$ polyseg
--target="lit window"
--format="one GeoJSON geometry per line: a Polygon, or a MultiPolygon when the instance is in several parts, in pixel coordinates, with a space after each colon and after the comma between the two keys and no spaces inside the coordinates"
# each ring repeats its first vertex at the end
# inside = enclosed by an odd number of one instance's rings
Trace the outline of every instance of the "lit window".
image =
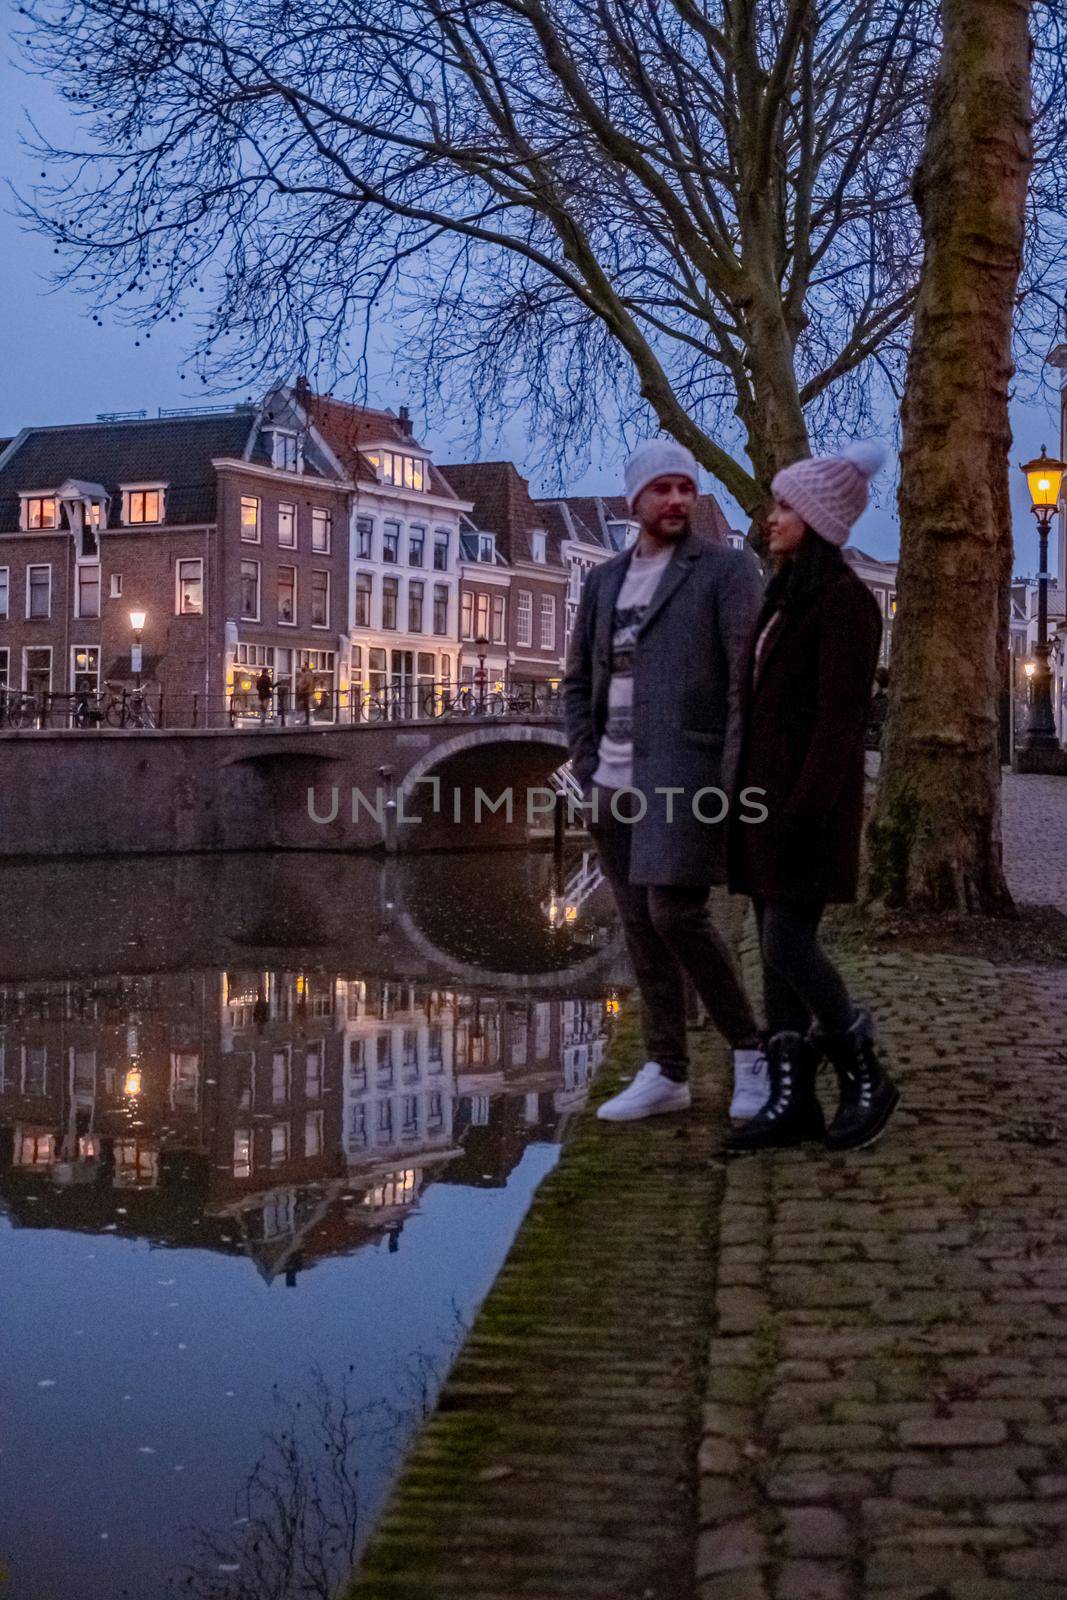
{"type": "Polygon", "coordinates": [[[77,568],[76,585],[76,617],[81,618],[100,617],[100,567],[96,565],[81,565],[77,568]]]}
{"type": "Polygon", "coordinates": [[[283,504],[278,505],[278,544],[283,547],[290,548],[295,548],[297,543],[296,532],[296,508],[291,504],[283,504]]]}
{"type": "Polygon", "coordinates": [[[311,601],[311,625],[317,627],[329,627],[329,575],[327,571],[316,570],[311,573],[310,581],[311,601]]]}
{"type": "Polygon", "coordinates": [[[533,597],[530,591],[519,590],[517,596],[516,625],[516,640],[518,645],[527,647],[532,646],[532,627],[533,597]]]}
{"type": "Polygon", "coordinates": [[[26,499],[26,529],[51,529],[57,527],[57,503],[54,497],[31,497],[26,499]]]}
{"type": "Polygon", "coordinates": [[[100,664],[100,651],[98,646],[73,647],[71,654],[72,679],[75,690],[79,692],[86,691],[93,693],[97,692],[99,686],[100,664]]]}
{"type": "Polygon", "coordinates": [[[317,553],[330,553],[332,539],[332,515],[328,510],[321,508],[312,508],[312,549],[317,553]]]}
{"type": "Polygon", "coordinates": [[[237,1130],[234,1135],[233,1174],[235,1178],[250,1178],[252,1167],[252,1135],[250,1130],[237,1130]]]}
{"type": "Polygon", "coordinates": [[[279,623],[291,625],[296,623],[296,568],[292,566],[281,566],[278,570],[277,602],[279,623]]]}
{"type": "Polygon", "coordinates": [[[50,617],[51,599],[51,566],[47,565],[31,566],[27,569],[27,617],[31,619],[45,619],[50,617]]]}
{"type": "Polygon", "coordinates": [[[426,485],[426,476],[425,465],[422,460],[391,451],[376,451],[368,454],[368,459],[379,475],[382,482],[422,492],[426,485]]]}
{"type": "Polygon", "coordinates": [[[241,617],[247,620],[258,620],[260,613],[260,567],[258,562],[250,560],[242,560],[240,570],[241,617]]]}
{"type": "Polygon", "coordinates": [[[203,615],[203,562],[201,558],[178,560],[176,570],[177,592],[177,611],[179,615],[203,615]]]}
{"type": "Polygon", "coordinates": [[[250,496],[242,496],[240,503],[240,513],[241,539],[246,542],[260,542],[260,501],[258,497],[250,496]]]}
{"type": "Polygon", "coordinates": [[[150,490],[128,490],[128,504],[127,521],[128,525],[157,523],[161,522],[161,491],[157,489],[150,490]]]}

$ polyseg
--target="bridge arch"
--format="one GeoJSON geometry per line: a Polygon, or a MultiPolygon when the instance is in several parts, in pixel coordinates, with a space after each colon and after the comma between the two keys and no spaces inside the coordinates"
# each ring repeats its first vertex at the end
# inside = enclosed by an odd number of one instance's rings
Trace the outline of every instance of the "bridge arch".
{"type": "Polygon", "coordinates": [[[551,816],[547,804],[535,805],[531,790],[547,788],[551,775],[568,758],[567,740],[560,726],[541,721],[487,722],[459,729],[420,752],[396,780],[397,819],[396,849],[481,848],[526,842],[531,807],[546,826],[551,816]],[[479,802],[478,789],[488,798],[479,802]]]}

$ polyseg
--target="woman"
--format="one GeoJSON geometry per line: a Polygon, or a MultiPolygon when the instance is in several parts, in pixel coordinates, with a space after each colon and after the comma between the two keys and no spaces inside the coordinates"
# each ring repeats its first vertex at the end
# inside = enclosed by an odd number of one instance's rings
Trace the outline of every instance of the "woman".
{"type": "Polygon", "coordinates": [[[863,813],[865,730],[881,635],[879,606],[840,553],[868,500],[868,484],[881,462],[881,451],[869,444],[854,444],[838,456],[799,461],[773,479],[774,506],[767,520],[769,550],[776,567],[757,623],[742,702],[741,745],[734,790],[763,789],[766,821],[745,823],[736,805],[730,811],[729,888],[753,899],[759,931],[768,1025],[768,1101],[755,1117],[727,1139],[726,1150],[739,1153],[823,1139],[830,1149],[861,1148],[880,1136],[900,1097],[876,1058],[871,1014],[854,1006],[840,975],[818,942],[818,926],[827,903],[855,900],[863,813]],[[841,1101],[828,1129],[813,1087],[821,1060],[829,1059],[838,1075],[841,1101]]]}

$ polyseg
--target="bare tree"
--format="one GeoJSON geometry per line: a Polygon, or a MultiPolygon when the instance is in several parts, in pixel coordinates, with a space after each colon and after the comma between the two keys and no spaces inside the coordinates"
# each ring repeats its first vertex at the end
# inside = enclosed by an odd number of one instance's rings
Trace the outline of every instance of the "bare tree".
{"type": "Polygon", "coordinates": [[[904,443],[899,501],[901,526],[900,601],[884,767],[871,832],[871,890],[888,902],[917,909],[994,912],[1010,908],[1000,849],[1000,777],[997,734],[999,599],[1011,572],[1012,548],[1008,471],[1012,320],[1023,253],[1027,189],[1032,159],[1031,41],[1029,28],[1032,0],[943,0],[944,46],[925,151],[915,184],[926,247],[903,410],[904,443]]]}
{"type": "Polygon", "coordinates": [[[369,320],[387,308],[399,330],[398,357],[426,379],[428,399],[465,393],[467,415],[500,419],[521,406],[566,459],[588,444],[607,408],[613,422],[647,415],[686,444],[745,508],[756,510],[776,466],[808,452],[809,430],[856,428],[869,414],[873,386],[898,379],[913,299],[919,235],[909,194],[937,52],[935,0],[391,0],[57,0],[30,0],[29,61],[56,81],[86,133],[67,148],[41,140],[45,175],[27,213],[55,238],[67,276],[141,325],[204,307],[199,352],[205,381],[316,368],[349,377],[359,372],[369,320]],[[723,445],[723,431],[748,454],[750,472],[723,445]]]}

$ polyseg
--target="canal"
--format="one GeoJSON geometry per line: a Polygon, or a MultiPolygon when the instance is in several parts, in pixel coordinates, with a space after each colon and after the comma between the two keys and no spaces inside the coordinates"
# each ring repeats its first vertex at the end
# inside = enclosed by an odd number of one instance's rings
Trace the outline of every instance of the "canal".
{"type": "Polygon", "coordinates": [[[6,864],[0,871],[5,916],[0,932],[0,1593],[4,1600],[163,1600],[183,1595],[225,1600],[329,1599],[359,1556],[407,1445],[427,1410],[601,1059],[623,970],[608,899],[591,857],[571,851],[560,870],[546,854],[522,853],[376,860],[365,857],[251,856],[6,864]]]}

